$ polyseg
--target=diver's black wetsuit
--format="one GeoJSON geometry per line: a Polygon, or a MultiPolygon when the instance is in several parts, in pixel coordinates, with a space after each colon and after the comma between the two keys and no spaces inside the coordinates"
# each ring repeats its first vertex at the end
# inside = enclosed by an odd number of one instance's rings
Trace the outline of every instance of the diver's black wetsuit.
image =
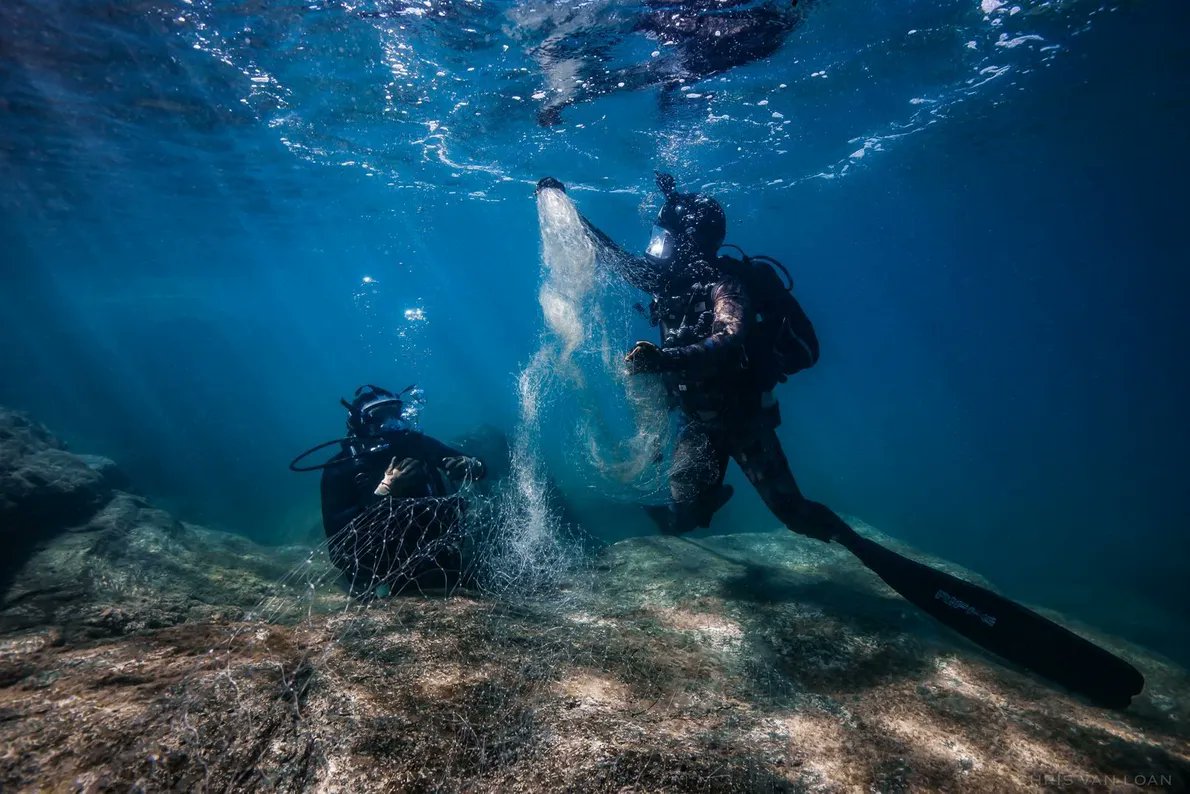
{"type": "Polygon", "coordinates": [[[577,79],[570,78],[562,82],[577,88],[548,100],[538,113],[539,123],[547,127],[561,122],[561,110],[566,106],[617,91],[659,86],[664,89],[663,102],[678,85],[701,80],[768,57],[776,53],[803,18],[798,2],[771,2],[758,4],[742,0],[651,0],[629,23],[625,32],[644,34],[656,42],[666,55],[615,70],[607,68],[607,55],[612,47],[606,36],[591,36],[594,43],[587,51],[567,39],[552,41],[539,51],[539,59],[546,70],[556,65],[568,76],[575,63],[582,65],[577,79]]]}
{"type": "Polygon", "coordinates": [[[321,481],[322,516],[332,562],[350,579],[353,592],[366,592],[383,582],[395,590],[412,580],[442,572],[445,587],[455,583],[460,569],[457,539],[446,536],[462,518],[464,504],[441,468],[443,459],[464,456],[461,452],[419,432],[401,429],[374,437],[351,439],[323,470],[321,481]],[[399,461],[409,457],[423,464],[420,471],[400,479],[391,497],[374,494],[393,458],[399,461]]]}
{"type": "Polygon", "coordinates": [[[801,18],[794,9],[795,3],[767,3],[759,6],[740,2],[729,3],[733,8],[726,10],[727,3],[703,3],[687,1],[678,3],[654,2],[649,4],[652,8],[637,20],[635,30],[651,34],[662,44],[677,47],[684,68],[689,74],[689,79],[701,79],[770,56],[779,49],[801,18]]]}
{"type": "Polygon", "coordinates": [[[680,531],[708,525],[714,510],[722,504],[712,501],[724,478],[728,459],[734,459],[772,512],[792,531],[827,540],[845,523],[827,507],[802,496],[775,431],[780,422],[779,406],[771,390],[758,383],[743,348],[753,320],[751,301],[742,283],[730,274],[730,259],[684,266],[681,281],[674,283],[663,276],[645,259],[630,255],[583,217],[583,223],[599,244],[601,259],[635,287],[651,294],[650,319],[659,327],[665,365],[661,373],[671,398],[682,416],[670,477],[671,496],[680,531]]]}

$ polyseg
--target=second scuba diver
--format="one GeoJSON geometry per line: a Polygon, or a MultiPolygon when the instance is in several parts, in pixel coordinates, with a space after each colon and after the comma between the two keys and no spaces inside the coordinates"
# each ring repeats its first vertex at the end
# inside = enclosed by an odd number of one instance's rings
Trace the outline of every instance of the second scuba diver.
{"type": "Polygon", "coordinates": [[[353,401],[340,400],[348,411],[346,436],[312,448],[289,464],[294,471],[321,470],[322,519],[332,561],[347,578],[353,595],[385,595],[411,585],[449,588],[457,584],[463,571],[460,529],[466,505],[457,493],[460,483],[482,479],[487,472],[483,462],[414,429],[406,416],[404,396],[413,386],[397,394],[371,384],[357,388],[353,401]],[[341,448],[327,463],[298,467],[298,461],[315,451],[335,444],[341,448]]]}
{"type": "MultiPolygon", "coordinates": [[[[816,363],[819,345],[811,324],[772,266],[778,263],[764,257],[720,257],[726,235],[726,216],[720,204],[708,195],[677,192],[672,176],[658,173],[656,181],[665,198],[644,256],[632,255],[580,215],[604,262],[633,286],[651,295],[650,322],[660,328],[660,346],[640,340],[624,358],[631,374],[661,373],[673,406],[680,412],[680,427],[670,474],[670,503],[648,510],[663,532],[674,535],[709,526],[712,516],[731,498],[732,488],[723,484],[728,458],[735,460],[770,510],[792,531],[828,542],[848,525],[825,505],[806,498],[798,487],[775,431],[781,420],[773,389],[791,374],[816,363]]],[[[566,190],[560,181],[546,176],[536,188],[566,190]]]]}

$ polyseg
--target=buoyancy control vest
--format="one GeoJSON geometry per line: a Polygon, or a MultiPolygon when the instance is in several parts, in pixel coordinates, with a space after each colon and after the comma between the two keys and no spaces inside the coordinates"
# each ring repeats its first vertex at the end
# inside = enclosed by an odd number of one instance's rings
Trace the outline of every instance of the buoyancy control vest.
{"type": "MultiPolygon", "coordinates": [[[[752,385],[745,352],[741,346],[737,354],[719,362],[713,369],[707,369],[696,360],[692,366],[664,372],[663,378],[672,402],[697,418],[710,419],[719,414],[750,405],[760,393],[752,385]]],[[[654,297],[650,307],[650,321],[660,329],[662,349],[671,349],[700,344],[715,333],[714,292],[720,281],[691,284],[676,295],[654,297]]]]}
{"type": "MultiPolygon", "coordinates": [[[[742,258],[720,256],[715,264],[718,273],[739,280],[749,301],[750,313],[738,366],[728,365],[713,373],[680,371],[665,374],[671,398],[691,412],[708,414],[742,402],[751,403],[746,397],[769,391],[792,375],[814,365],[819,357],[819,343],[811,322],[792,292],[792,280],[783,266],[776,260],[766,256],[749,256],[734,246],[742,258]]],[[[713,292],[719,281],[693,284],[676,295],[654,297],[650,309],[650,321],[661,328],[662,348],[674,348],[701,343],[714,332],[713,292]]]]}

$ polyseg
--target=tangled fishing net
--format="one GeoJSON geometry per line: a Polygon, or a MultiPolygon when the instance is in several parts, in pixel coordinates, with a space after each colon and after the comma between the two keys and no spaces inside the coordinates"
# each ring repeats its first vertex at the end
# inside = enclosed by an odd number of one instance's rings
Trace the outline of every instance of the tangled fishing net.
{"type": "Polygon", "coordinates": [[[544,189],[538,194],[538,213],[542,239],[542,284],[538,295],[546,325],[537,354],[521,375],[522,436],[534,437],[537,454],[556,463],[605,496],[636,502],[663,491],[666,471],[656,463],[672,437],[665,390],[659,378],[629,376],[623,362],[627,341],[634,338],[632,305],[636,299],[620,277],[599,261],[601,251],[586,231],[574,205],[562,190],[544,189]],[[543,444],[546,432],[553,437],[554,447],[543,444]]]}
{"type": "MultiPolygon", "coordinates": [[[[722,791],[773,789],[763,765],[716,738],[738,692],[773,692],[771,673],[743,663],[737,675],[725,675],[720,660],[736,664],[739,628],[729,619],[696,615],[698,635],[689,633],[684,612],[643,610],[638,597],[586,562],[575,536],[564,534],[547,545],[515,524],[507,534],[490,527],[517,493],[510,485],[506,494],[378,505],[335,541],[317,550],[201,660],[182,687],[173,743],[160,750],[162,780],[192,790],[420,790],[424,791],[589,790],[689,790],[719,776],[722,791]],[[359,560],[341,572],[333,561],[359,560]],[[543,557],[518,557],[527,549],[543,557]]],[[[625,577],[647,590],[647,573],[621,569],[625,577]]]]}

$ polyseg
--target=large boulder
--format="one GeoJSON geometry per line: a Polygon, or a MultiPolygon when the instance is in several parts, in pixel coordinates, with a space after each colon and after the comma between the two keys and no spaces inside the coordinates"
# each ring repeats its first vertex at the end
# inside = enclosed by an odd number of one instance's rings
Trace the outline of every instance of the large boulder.
{"type": "Polygon", "coordinates": [[[481,459],[485,464],[487,471],[487,485],[507,479],[510,473],[511,448],[507,435],[501,430],[491,425],[484,424],[450,440],[450,444],[464,453],[481,459]]]}
{"type": "Polygon", "coordinates": [[[45,428],[23,414],[0,408],[0,543],[24,543],[31,537],[45,537],[72,523],[84,520],[107,501],[114,486],[121,478],[113,462],[103,458],[76,456],[67,451],[65,445],[45,428]]]}
{"type": "Polygon", "coordinates": [[[269,595],[275,582],[306,550],[264,549],[239,536],[184,525],[142,497],[126,492],[128,480],[112,460],[100,456],[73,454],[49,430],[20,413],[0,409],[0,586],[0,633],[48,627],[68,639],[101,637],[206,618],[231,610],[237,615],[269,595]]]}
{"type": "Polygon", "coordinates": [[[86,523],[70,528],[36,550],[22,565],[0,597],[0,633],[48,626],[69,640],[101,637],[227,616],[236,617],[271,595],[286,571],[298,564],[308,549],[261,547],[240,536],[180,523],[139,496],[119,492],[86,523]]]}

